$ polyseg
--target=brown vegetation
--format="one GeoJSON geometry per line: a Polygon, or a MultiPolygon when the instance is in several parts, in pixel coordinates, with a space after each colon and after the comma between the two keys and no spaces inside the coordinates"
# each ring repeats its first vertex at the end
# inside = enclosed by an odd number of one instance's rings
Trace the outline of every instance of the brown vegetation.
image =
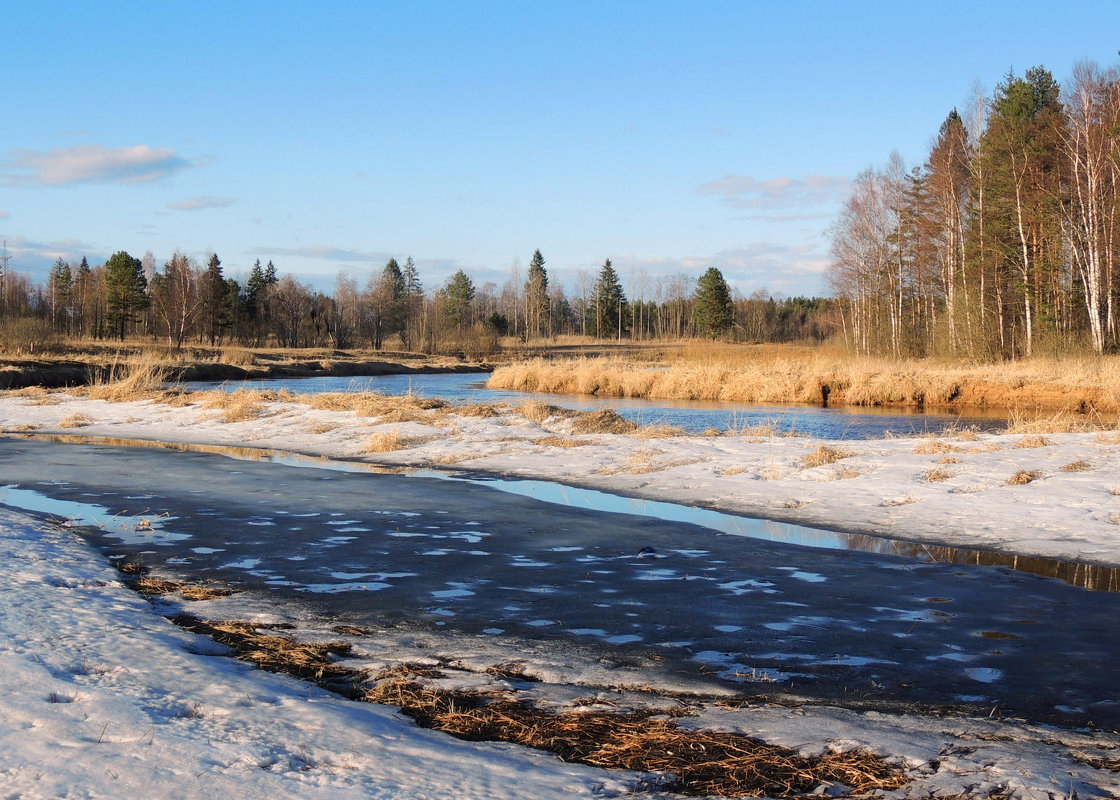
{"type": "Polygon", "coordinates": [[[721,349],[694,359],[680,358],[665,365],[606,358],[549,361],[541,358],[497,367],[488,383],[489,388],[614,397],[725,401],[764,404],[785,403],[942,408],[986,408],[1012,411],[1026,409],[1063,411],[1086,424],[1100,423],[1087,413],[1115,414],[1120,412],[1120,358],[1066,359],[1033,359],[1010,363],[976,365],[925,360],[892,360],[868,357],[830,356],[823,352],[744,347],[721,349]]]}
{"type": "Polygon", "coordinates": [[[815,450],[803,459],[802,466],[807,469],[826,465],[850,457],[853,453],[839,449],[827,446],[822,444],[815,450]]]}

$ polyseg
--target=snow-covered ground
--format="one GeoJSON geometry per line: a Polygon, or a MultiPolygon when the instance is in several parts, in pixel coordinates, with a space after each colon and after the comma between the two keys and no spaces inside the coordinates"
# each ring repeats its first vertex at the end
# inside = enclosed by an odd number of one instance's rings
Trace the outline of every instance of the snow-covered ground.
{"type": "Polygon", "coordinates": [[[476,470],[596,488],[628,496],[674,502],[837,530],[873,534],[927,543],[1120,566],[1120,432],[1023,435],[989,433],[824,442],[844,458],[811,468],[804,463],[823,443],[798,436],[657,436],[572,433],[573,419],[557,415],[535,423],[515,411],[497,416],[468,416],[441,409],[413,412],[409,422],[386,422],[349,411],[321,410],[300,402],[269,402],[248,419],[226,423],[223,411],[194,404],[171,406],[148,401],[112,403],[55,393],[44,397],[0,396],[0,431],[32,431],[274,449],[318,456],[364,460],[374,464],[476,470]],[[400,438],[401,449],[370,453],[371,438],[400,438]],[[1023,473],[1031,476],[1030,483],[1008,483],[1023,473]]]}
{"type": "MultiPolygon", "coordinates": [[[[224,657],[210,641],[179,630],[118,581],[101,556],[72,531],[0,508],[0,556],[9,579],[0,585],[0,662],[5,680],[0,690],[0,797],[226,797],[559,797],[609,795],[641,789],[640,776],[590,769],[508,745],[466,743],[418,728],[390,709],[345,701],[297,681],[264,673],[224,657]]],[[[220,410],[149,402],[108,403],[60,394],[38,397],[10,394],[0,397],[0,429],[268,448],[394,465],[455,467],[562,481],[642,497],[691,503],[816,525],[948,544],[1120,565],[1120,438],[1113,434],[955,436],[824,443],[848,455],[816,468],[803,463],[822,443],[790,437],[652,437],[572,433],[572,420],[554,417],[535,423],[514,412],[484,418],[437,411],[410,422],[390,422],[296,403],[268,402],[257,416],[226,423],[220,410]],[[368,453],[370,439],[388,430],[410,440],[408,448],[368,453]],[[1036,473],[1029,484],[1006,485],[1019,471],[1036,473]]],[[[898,794],[915,797],[965,792],[984,797],[999,787],[1021,797],[1120,796],[1120,776],[1085,761],[1117,759],[1120,737],[1002,720],[861,712],[815,705],[798,708],[762,705],[743,711],[709,708],[688,723],[735,729],[814,753],[831,746],[864,746],[908,766],[915,781],[898,794]]]]}

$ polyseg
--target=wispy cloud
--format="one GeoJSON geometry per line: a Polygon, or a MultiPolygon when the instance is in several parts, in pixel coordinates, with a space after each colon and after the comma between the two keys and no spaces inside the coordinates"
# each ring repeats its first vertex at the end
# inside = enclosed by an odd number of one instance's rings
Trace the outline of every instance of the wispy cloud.
{"type": "Polygon", "coordinates": [[[718,268],[730,285],[747,295],[762,288],[785,295],[818,294],[824,290],[822,277],[828,263],[828,257],[822,248],[811,245],[791,245],[769,242],[755,242],[740,248],[729,249],[706,255],[688,255],[679,257],[647,258],[621,256],[615,259],[615,265],[626,284],[633,272],[642,272],[652,277],[684,275],[693,281],[710,267],[718,268]]]}
{"type": "Polygon", "coordinates": [[[383,263],[395,255],[386,252],[370,251],[342,248],[331,245],[314,245],[294,248],[280,248],[258,247],[248,251],[246,255],[261,256],[286,256],[306,259],[348,263],[365,262],[383,263]]]}
{"type": "Polygon", "coordinates": [[[199,196],[185,200],[173,203],[168,203],[166,207],[173,210],[184,211],[191,211],[227,207],[233,205],[236,201],[231,198],[225,198],[209,196],[199,196]]]}
{"type": "Polygon", "coordinates": [[[104,258],[104,254],[98,253],[95,247],[85,242],[74,239],[69,239],[47,242],[32,240],[23,237],[7,238],[8,253],[11,257],[10,267],[14,272],[27,274],[35,281],[43,280],[48,273],[51,265],[59,258],[63,258],[73,264],[79,263],[83,255],[87,256],[90,264],[94,265],[104,258]]]}
{"type": "Polygon", "coordinates": [[[721,197],[724,204],[737,208],[768,209],[814,206],[841,200],[849,190],[850,180],[844,177],[816,175],[801,178],[781,177],[762,180],[749,176],[728,175],[720,179],[701,185],[697,191],[702,195],[711,195],[721,197]]]}
{"type": "Polygon", "coordinates": [[[65,186],[82,183],[114,183],[121,184],[151,182],[198,165],[178,155],[170,148],[154,148],[144,145],[130,147],[112,148],[96,145],[83,145],[71,147],[61,147],[43,151],[24,149],[14,151],[8,160],[0,165],[0,173],[6,186],[30,185],[65,186]]]}
{"type": "Polygon", "coordinates": [[[0,220],[5,220],[9,218],[10,214],[6,210],[0,209],[0,220]]]}

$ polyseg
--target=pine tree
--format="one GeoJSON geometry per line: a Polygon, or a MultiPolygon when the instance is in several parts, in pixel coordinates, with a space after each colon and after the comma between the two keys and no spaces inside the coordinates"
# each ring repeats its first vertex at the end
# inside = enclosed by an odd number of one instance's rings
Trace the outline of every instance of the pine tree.
{"type": "Polygon", "coordinates": [[[733,306],[729,288],[720,270],[712,266],[698,279],[695,310],[694,314],[697,328],[701,335],[715,338],[726,331],[733,322],[733,306]]]}
{"type": "Polygon", "coordinates": [[[614,269],[610,259],[606,259],[600,271],[594,290],[595,335],[600,338],[620,338],[626,326],[627,302],[617,273],[614,269]]]}
{"type": "Polygon", "coordinates": [[[551,336],[550,313],[551,307],[548,290],[548,276],[544,267],[545,261],[539,248],[534,253],[530,262],[525,287],[526,319],[529,337],[540,337],[545,330],[551,336]]]}
{"type": "Polygon", "coordinates": [[[127,325],[136,320],[137,312],[148,307],[147,282],[143,274],[141,261],[131,256],[126,251],[118,251],[105,262],[105,279],[107,292],[108,318],[109,322],[116,327],[120,339],[124,340],[127,325]]]}

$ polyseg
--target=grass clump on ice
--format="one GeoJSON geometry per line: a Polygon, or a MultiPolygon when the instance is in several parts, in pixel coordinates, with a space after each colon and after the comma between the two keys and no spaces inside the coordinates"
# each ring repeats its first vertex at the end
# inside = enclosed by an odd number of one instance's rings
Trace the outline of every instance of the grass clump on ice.
{"type": "Polygon", "coordinates": [[[59,428],[69,429],[87,426],[93,424],[94,420],[87,415],[80,413],[72,413],[63,418],[59,423],[59,428]]]}
{"type": "Polygon", "coordinates": [[[1006,485],[1014,486],[1025,485],[1030,483],[1042,477],[1044,473],[1034,470],[1020,470],[1016,472],[1007,480],[1006,485]]]}
{"type": "Polygon", "coordinates": [[[632,433],[638,429],[638,425],[625,419],[612,409],[607,408],[595,411],[585,412],[576,416],[571,425],[571,432],[578,434],[627,434],[632,433]]]}
{"type": "Polygon", "coordinates": [[[802,463],[804,468],[809,469],[833,463],[851,456],[851,452],[846,451],[821,444],[811,453],[804,458],[802,463]]]}

